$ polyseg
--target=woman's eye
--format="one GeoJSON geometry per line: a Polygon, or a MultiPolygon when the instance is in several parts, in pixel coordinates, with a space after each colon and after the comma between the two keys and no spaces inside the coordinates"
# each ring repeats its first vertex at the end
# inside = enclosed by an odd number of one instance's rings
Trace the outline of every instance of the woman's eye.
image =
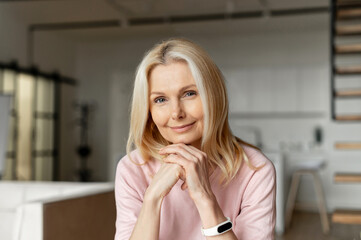
{"type": "Polygon", "coordinates": [[[189,91],[185,93],[185,96],[192,96],[196,95],[196,92],[194,91],[189,91]]]}
{"type": "Polygon", "coordinates": [[[161,103],[165,102],[165,98],[161,97],[157,98],[153,101],[156,103],[161,103]]]}

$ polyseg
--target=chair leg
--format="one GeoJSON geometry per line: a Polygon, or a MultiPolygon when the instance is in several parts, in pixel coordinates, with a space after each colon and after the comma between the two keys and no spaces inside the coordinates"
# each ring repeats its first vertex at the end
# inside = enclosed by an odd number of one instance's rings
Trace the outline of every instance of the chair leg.
{"type": "Polygon", "coordinates": [[[313,172],[312,174],[313,176],[315,187],[318,205],[323,231],[326,234],[328,234],[330,229],[327,213],[325,197],[323,189],[321,180],[319,175],[318,172],[313,172]]]}
{"type": "Polygon", "coordinates": [[[286,223],[285,225],[286,229],[289,228],[291,221],[294,207],[298,189],[300,178],[300,174],[297,172],[295,172],[292,177],[292,180],[290,189],[287,201],[286,208],[286,223]]]}

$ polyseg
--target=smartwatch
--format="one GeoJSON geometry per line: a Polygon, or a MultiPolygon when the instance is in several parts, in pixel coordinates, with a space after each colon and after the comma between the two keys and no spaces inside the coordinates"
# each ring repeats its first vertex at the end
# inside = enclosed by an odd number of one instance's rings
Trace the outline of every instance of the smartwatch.
{"type": "Polygon", "coordinates": [[[226,221],[219,224],[213,227],[206,229],[201,228],[201,231],[204,236],[215,236],[220,235],[232,229],[233,224],[231,222],[229,217],[225,217],[228,219],[226,221]]]}

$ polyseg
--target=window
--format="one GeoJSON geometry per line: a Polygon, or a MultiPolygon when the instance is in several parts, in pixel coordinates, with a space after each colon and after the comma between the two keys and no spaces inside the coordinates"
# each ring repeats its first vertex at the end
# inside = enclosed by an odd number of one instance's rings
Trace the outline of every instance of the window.
{"type": "Polygon", "coordinates": [[[59,95],[61,80],[57,75],[33,73],[29,71],[7,68],[0,66],[0,94],[4,94],[11,97],[11,111],[9,114],[8,136],[7,145],[5,167],[3,174],[3,179],[10,180],[53,180],[57,178],[55,175],[58,167],[58,154],[59,124],[59,95]]]}

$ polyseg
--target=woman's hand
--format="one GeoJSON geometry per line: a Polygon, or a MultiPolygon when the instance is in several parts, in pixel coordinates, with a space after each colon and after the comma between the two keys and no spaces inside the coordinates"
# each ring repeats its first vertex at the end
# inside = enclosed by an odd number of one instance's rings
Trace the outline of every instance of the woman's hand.
{"type": "Polygon", "coordinates": [[[189,145],[181,144],[173,144],[160,149],[159,153],[167,156],[162,160],[167,163],[172,163],[180,166],[184,169],[185,173],[185,183],[183,183],[182,188],[183,190],[188,187],[190,196],[196,204],[201,201],[214,199],[214,195],[211,189],[209,178],[209,166],[207,157],[205,153],[194,147],[189,145]]]}
{"type": "Polygon", "coordinates": [[[163,163],[158,171],[153,178],[147,190],[146,189],[145,199],[152,200],[162,200],[171,190],[180,178],[183,178],[184,172],[181,166],[180,166],[176,164],[168,163],[163,163]]]}
{"type": "Polygon", "coordinates": [[[143,202],[141,210],[138,217],[130,239],[159,239],[160,219],[161,208],[163,199],[171,190],[178,180],[182,177],[183,171],[182,167],[176,164],[167,163],[163,163],[158,171],[154,176],[150,184],[145,193],[143,202]]]}

